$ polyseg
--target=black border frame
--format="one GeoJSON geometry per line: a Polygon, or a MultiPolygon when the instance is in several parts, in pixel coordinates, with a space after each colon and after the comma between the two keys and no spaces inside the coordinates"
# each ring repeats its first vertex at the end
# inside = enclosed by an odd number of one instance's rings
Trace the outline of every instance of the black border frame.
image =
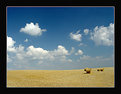
{"type": "MultiPolygon", "coordinates": [[[[6,83],[7,85],[6,68],[6,37],[7,33],[6,28],[6,6],[114,6],[115,8],[115,87],[113,88],[101,88],[101,91],[103,91],[104,89],[105,93],[113,92],[112,93],[117,89],[118,91],[120,88],[120,76],[119,78],[120,72],[120,62],[118,60],[120,56],[119,53],[119,46],[121,42],[119,41],[120,39],[120,34],[119,28],[120,30],[119,21],[118,23],[120,17],[119,12],[120,4],[119,6],[120,1],[118,0],[104,0],[106,1],[100,0],[92,0],[86,1],[88,0],[81,1],[77,0],[79,1],[73,0],[75,1],[70,0],[62,2],[63,1],[53,0],[45,0],[41,1],[37,0],[19,0],[1,0],[0,7],[0,12],[3,12],[1,13],[0,14],[0,22],[1,20],[0,27],[0,44],[1,42],[0,49],[0,89],[9,91],[18,90],[19,88],[7,88],[6,83]],[[106,92],[107,91],[109,92],[106,92]]],[[[88,89],[88,91],[95,91],[99,90],[99,88],[61,88],[61,91],[63,89],[65,91],[75,91],[75,89],[78,93],[78,91],[83,92],[83,91],[86,92],[87,90],[88,89]]],[[[60,88],[27,88],[28,89],[30,90],[28,91],[34,91],[32,90],[41,91],[55,91],[60,90],[60,88]]],[[[26,88],[22,88],[21,89],[25,90],[26,88]]],[[[61,93],[60,91],[59,93],[61,93]]]]}

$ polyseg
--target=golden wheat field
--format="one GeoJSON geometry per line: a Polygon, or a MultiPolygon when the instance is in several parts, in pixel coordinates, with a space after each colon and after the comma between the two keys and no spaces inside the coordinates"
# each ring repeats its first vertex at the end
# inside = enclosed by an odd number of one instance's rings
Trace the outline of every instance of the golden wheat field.
{"type": "Polygon", "coordinates": [[[105,66],[104,71],[97,71],[97,68],[92,68],[91,74],[85,74],[87,73],[83,70],[85,69],[71,70],[8,70],[7,73],[7,87],[114,87],[114,68],[112,67],[106,67],[105,66]]]}

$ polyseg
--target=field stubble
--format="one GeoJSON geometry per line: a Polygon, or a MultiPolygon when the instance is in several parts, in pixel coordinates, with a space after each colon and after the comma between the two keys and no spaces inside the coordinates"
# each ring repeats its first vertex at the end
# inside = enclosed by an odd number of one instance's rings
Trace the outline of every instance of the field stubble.
{"type": "Polygon", "coordinates": [[[83,69],[75,70],[8,70],[7,73],[7,87],[114,87],[114,68],[112,67],[106,67],[103,72],[99,71],[97,71],[97,68],[92,68],[92,70],[91,74],[86,74],[84,70],[83,69]]]}

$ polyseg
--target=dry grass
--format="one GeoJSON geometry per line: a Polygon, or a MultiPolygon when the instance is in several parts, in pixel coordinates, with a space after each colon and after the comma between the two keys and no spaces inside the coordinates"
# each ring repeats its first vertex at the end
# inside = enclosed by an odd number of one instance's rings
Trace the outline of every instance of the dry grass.
{"type": "Polygon", "coordinates": [[[91,74],[86,74],[86,73],[83,69],[77,70],[8,70],[7,73],[7,87],[114,87],[114,68],[112,67],[107,67],[106,69],[105,67],[103,72],[97,71],[97,68],[93,68],[91,71],[91,74]]]}

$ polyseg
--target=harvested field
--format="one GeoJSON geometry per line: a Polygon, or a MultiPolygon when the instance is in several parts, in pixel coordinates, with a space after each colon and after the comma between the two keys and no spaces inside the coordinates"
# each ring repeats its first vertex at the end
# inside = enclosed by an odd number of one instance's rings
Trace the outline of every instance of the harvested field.
{"type": "Polygon", "coordinates": [[[7,87],[114,87],[114,68],[112,67],[106,67],[105,66],[104,71],[97,71],[97,68],[92,68],[91,72],[92,73],[88,74],[83,70],[85,69],[71,70],[8,70],[7,73],[7,87]]]}

